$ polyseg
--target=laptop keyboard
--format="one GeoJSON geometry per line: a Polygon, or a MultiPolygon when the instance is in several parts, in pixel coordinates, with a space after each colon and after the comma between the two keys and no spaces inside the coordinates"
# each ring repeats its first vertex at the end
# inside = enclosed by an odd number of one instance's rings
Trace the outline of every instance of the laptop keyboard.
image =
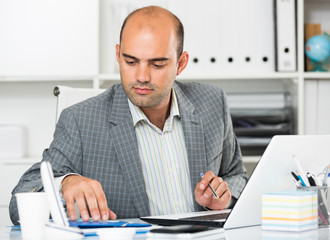
{"type": "Polygon", "coordinates": [[[226,219],[228,217],[229,213],[228,211],[227,213],[223,213],[213,214],[197,216],[193,217],[181,218],[179,219],[189,220],[206,221],[212,221],[222,219],[226,219]]]}

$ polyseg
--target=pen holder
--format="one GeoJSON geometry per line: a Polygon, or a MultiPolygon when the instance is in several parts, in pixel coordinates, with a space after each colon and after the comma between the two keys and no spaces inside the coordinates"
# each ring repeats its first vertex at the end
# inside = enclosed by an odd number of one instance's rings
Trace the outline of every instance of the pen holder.
{"type": "Polygon", "coordinates": [[[296,190],[303,191],[312,191],[317,193],[318,217],[318,226],[321,227],[330,227],[330,195],[329,197],[330,191],[330,187],[326,186],[318,186],[304,187],[300,186],[296,188],[298,189],[296,190]]]}

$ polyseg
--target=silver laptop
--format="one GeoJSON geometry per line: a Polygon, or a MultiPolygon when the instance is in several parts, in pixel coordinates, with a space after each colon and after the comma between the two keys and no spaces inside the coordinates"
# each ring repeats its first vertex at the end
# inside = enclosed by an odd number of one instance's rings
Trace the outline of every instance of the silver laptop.
{"type": "Polygon", "coordinates": [[[321,172],[330,162],[329,152],[330,144],[330,135],[283,135],[273,137],[243,191],[236,204],[232,210],[212,211],[207,211],[181,214],[141,217],[144,221],[155,224],[168,225],[193,224],[213,226],[227,229],[257,225],[261,225],[261,197],[263,193],[290,190],[295,190],[296,186],[290,171],[295,171],[297,168],[292,158],[294,154],[305,171],[317,174],[321,172]]]}

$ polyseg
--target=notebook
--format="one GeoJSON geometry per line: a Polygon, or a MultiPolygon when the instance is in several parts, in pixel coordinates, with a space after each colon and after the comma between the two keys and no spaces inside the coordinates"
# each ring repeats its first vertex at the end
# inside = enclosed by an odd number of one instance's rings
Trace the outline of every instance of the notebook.
{"type": "Polygon", "coordinates": [[[141,220],[154,224],[169,225],[194,224],[221,227],[227,229],[257,225],[261,225],[261,202],[263,193],[274,192],[289,190],[295,190],[296,186],[290,171],[295,171],[297,168],[292,158],[295,155],[306,172],[311,172],[316,174],[322,172],[325,166],[329,165],[329,160],[328,155],[330,143],[330,135],[279,135],[272,138],[263,155],[259,161],[248,182],[232,210],[212,211],[207,211],[181,214],[141,217],[141,220]]]}

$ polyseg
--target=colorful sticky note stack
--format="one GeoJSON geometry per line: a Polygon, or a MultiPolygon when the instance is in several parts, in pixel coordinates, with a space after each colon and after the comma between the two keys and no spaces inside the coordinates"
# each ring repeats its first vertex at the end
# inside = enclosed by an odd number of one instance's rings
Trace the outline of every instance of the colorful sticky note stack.
{"type": "Polygon", "coordinates": [[[267,193],[262,195],[262,228],[269,230],[299,231],[305,230],[314,229],[318,227],[317,205],[317,196],[316,192],[310,191],[311,192],[299,191],[282,191],[284,192],[267,193]]]}

